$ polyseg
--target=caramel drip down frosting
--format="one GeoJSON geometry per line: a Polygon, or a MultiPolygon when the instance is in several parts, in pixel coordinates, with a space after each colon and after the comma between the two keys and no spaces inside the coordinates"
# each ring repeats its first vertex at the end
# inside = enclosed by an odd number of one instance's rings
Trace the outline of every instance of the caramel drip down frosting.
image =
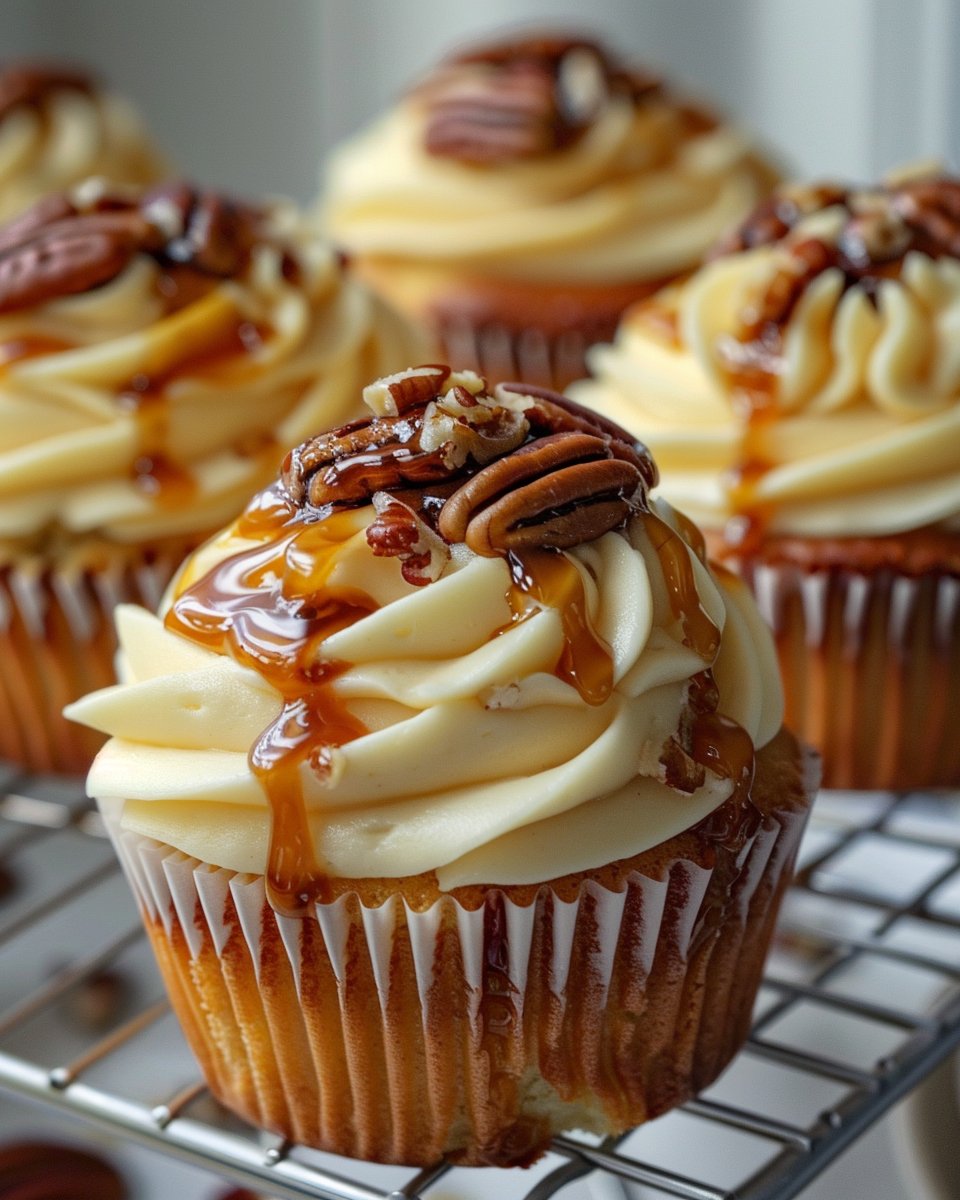
{"type": "MultiPolygon", "coordinates": [[[[660,758],[654,772],[672,792],[692,796],[719,782],[724,797],[733,789],[742,815],[748,811],[754,740],[735,720],[718,716],[721,694],[712,672],[720,650],[724,606],[703,599],[703,565],[681,532],[647,501],[657,473],[645,450],[620,429],[559,396],[506,383],[490,393],[480,377],[427,365],[380,380],[364,391],[374,415],[308,441],[288,455],[279,481],[254,502],[232,532],[242,546],[202,574],[189,568],[166,616],[166,629],[257,672],[282,699],[280,711],[251,745],[250,768],[269,801],[272,828],[265,874],[272,905],[299,914],[332,897],[329,880],[336,867],[323,858],[324,818],[307,804],[305,778],[326,789],[336,810],[344,752],[398,728],[371,728],[346,679],[365,668],[342,652],[345,645],[371,650],[361,627],[405,620],[377,598],[371,562],[384,563],[386,586],[426,594],[455,582],[457,575],[490,559],[506,565],[485,578],[484,589],[501,587],[504,617],[461,663],[464,676],[493,670],[469,665],[512,643],[521,660],[530,653],[517,638],[533,643],[545,612],[556,621],[537,674],[526,682],[556,703],[599,713],[586,721],[625,720],[626,762],[605,769],[592,784],[602,795],[604,773],[636,773],[636,755],[660,758]],[[665,708],[671,731],[631,736],[622,694],[624,667],[607,638],[630,638],[626,613],[608,614],[598,629],[604,574],[599,558],[639,558],[629,539],[643,538],[659,573],[689,682],[665,708]],[[357,553],[365,557],[372,582],[341,566],[357,553]],[[585,575],[577,551],[594,565],[585,575]]],[[[513,744],[503,719],[509,691],[522,683],[524,667],[508,658],[496,666],[504,693],[475,714],[478,725],[499,713],[487,735],[508,761],[518,755],[543,752],[513,744]]],[[[416,706],[415,668],[401,681],[401,662],[388,673],[392,700],[416,706]]],[[[582,753],[593,754],[603,740],[585,734],[582,753]]],[[[389,785],[404,794],[412,784],[396,778],[389,785]]],[[[734,824],[740,837],[750,823],[744,816],[734,824]]],[[[388,822],[372,822],[389,842],[388,822]]],[[[378,696],[389,685],[364,682],[378,696]]],[[[456,720],[469,719],[458,700],[456,720]]],[[[433,757],[456,749],[433,746],[433,757]]]]}

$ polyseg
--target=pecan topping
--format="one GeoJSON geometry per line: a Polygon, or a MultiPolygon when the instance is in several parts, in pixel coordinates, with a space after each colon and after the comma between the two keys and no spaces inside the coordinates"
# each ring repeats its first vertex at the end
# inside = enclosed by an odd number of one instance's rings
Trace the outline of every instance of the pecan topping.
{"type": "Polygon", "coordinates": [[[59,65],[36,63],[12,63],[0,69],[0,118],[7,115],[10,110],[21,104],[38,107],[50,96],[57,91],[70,90],[91,94],[94,88],[94,80],[84,72],[59,65]]]}
{"type": "Polygon", "coordinates": [[[365,534],[376,554],[399,557],[407,580],[422,584],[438,577],[447,556],[446,544],[463,542],[478,555],[493,557],[530,547],[564,549],[598,537],[622,524],[645,504],[645,493],[657,477],[648,453],[621,428],[554,393],[517,384],[499,385],[491,395],[482,379],[470,372],[455,373],[442,366],[416,368],[377,382],[364,391],[370,406],[383,413],[313,439],[287,454],[281,474],[283,489],[296,504],[315,511],[318,519],[332,508],[373,501],[378,515],[365,534]]]}
{"type": "Polygon", "coordinates": [[[566,37],[540,37],[496,44],[459,55],[444,63],[418,90],[426,106],[425,149],[432,155],[480,165],[521,160],[563,149],[574,143],[596,119],[609,97],[617,93],[638,100],[657,91],[660,83],[651,76],[629,73],[613,61],[603,48],[591,41],[566,37]]]}
{"type": "Polygon", "coordinates": [[[751,305],[740,332],[721,347],[736,374],[759,372],[762,377],[776,375],[782,348],[782,331],[807,287],[822,273],[833,268],[841,273],[845,290],[858,285],[874,300],[882,280],[897,277],[908,254],[915,251],[933,258],[960,258],[960,179],[941,176],[859,190],[824,184],[804,188],[786,187],[760,204],[746,221],[715,247],[711,259],[764,246],[776,246],[780,257],[778,271],[751,305]],[[835,210],[835,221],[811,222],[810,218],[824,210],[835,210]]]}
{"type": "Polygon", "coordinates": [[[184,185],[172,185],[149,190],[138,199],[83,187],[73,194],[48,196],[0,230],[0,314],[86,291],[115,279],[138,253],[148,254],[165,266],[187,267],[202,276],[225,278],[240,274],[246,267],[255,245],[267,237],[262,211],[215,193],[199,191],[184,185]]]}

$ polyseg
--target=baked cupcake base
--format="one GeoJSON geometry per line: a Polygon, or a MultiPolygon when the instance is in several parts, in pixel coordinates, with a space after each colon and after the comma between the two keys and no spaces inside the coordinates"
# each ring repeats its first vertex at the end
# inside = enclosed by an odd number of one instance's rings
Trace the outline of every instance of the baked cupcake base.
{"type": "Polygon", "coordinates": [[[121,602],[139,603],[154,611],[188,547],[181,542],[147,549],[90,543],[75,547],[56,564],[36,554],[10,554],[0,564],[0,757],[31,771],[76,774],[85,773],[105,738],[95,731],[67,721],[61,713],[66,704],[115,681],[114,658],[117,649],[112,610],[121,602]]]}
{"type": "MultiPolygon", "coordinates": [[[[960,709],[960,535],[927,529],[884,538],[767,538],[759,550],[739,560],[725,560],[749,582],[761,612],[774,631],[785,691],[787,724],[822,753],[826,788],[901,790],[960,786],[960,745],[955,718],[960,709]]],[[[707,537],[712,551],[723,553],[720,541],[707,537]]]]}
{"type": "Polygon", "coordinates": [[[572,1127],[615,1134],[683,1102],[713,1080],[743,1043],[782,893],[787,886],[812,794],[814,760],[783,732],[759,754],[752,807],[728,803],[700,825],[632,858],[535,886],[465,887],[443,896],[431,874],[404,880],[336,880],[337,897],[306,920],[278,916],[265,900],[263,879],[206,866],[170,847],[115,828],[115,813],[106,812],[181,1025],[217,1098],[251,1122],[315,1148],[382,1162],[428,1165],[443,1156],[464,1164],[522,1165],[540,1156],[555,1133],[572,1127]]]}

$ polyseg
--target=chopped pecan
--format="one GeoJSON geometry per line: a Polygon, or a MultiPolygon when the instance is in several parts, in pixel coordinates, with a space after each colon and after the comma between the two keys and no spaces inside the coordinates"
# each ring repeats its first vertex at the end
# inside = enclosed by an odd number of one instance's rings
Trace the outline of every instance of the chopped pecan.
{"type": "Polygon", "coordinates": [[[376,492],[371,499],[377,515],[367,528],[365,536],[375,555],[397,557],[401,563],[401,574],[406,581],[414,586],[423,586],[438,579],[450,557],[449,547],[418,515],[410,505],[384,492],[376,492]]]}
{"type": "Polygon", "coordinates": [[[464,541],[475,553],[489,558],[528,546],[564,549],[595,538],[623,523],[638,506],[636,498],[644,483],[636,466],[611,456],[607,441],[586,434],[568,433],[543,437],[490,464],[466,481],[444,504],[439,517],[439,531],[449,541],[464,541]]]}
{"type": "Polygon", "coordinates": [[[394,416],[401,415],[411,408],[423,405],[437,396],[451,374],[450,366],[428,364],[387,376],[365,387],[363,393],[364,402],[379,416],[394,416]]]}

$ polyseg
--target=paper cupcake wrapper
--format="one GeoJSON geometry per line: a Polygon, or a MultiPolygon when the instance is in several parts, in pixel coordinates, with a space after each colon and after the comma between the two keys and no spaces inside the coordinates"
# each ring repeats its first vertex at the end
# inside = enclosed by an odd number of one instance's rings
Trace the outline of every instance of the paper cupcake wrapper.
{"type": "Polygon", "coordinates": [[[115,636],[112,611],[121,602],[136,602],[155,609],[184,552],[180,549],[159,554],[145,553],[138,559],[126,551],[109,554],[97,566],[60,568],[33,557],[25,557],[0,568],[0,757],[39,772],[84,773],[103,740],[100,735],[65,720],[62,707],[92,690],[114,683],[115,636]]]}
{"type": "Polygon", "coordinates": [[[956,724],[960,706],[960,578],[941,572],[914,578],[883,571],[867,574],[836,567],[810,571],[792,565],[752,562],[741,567],[762,614],[774,631],[787,701],[786,725],[823,754],[824,787],[901,790],[960,785],[960,740],[956,724]]]}
{"type": "Polygon", "coordinates": [[[562,1128],[618,1132],[682,1102],[714,1079],[744,1040],[781,893],[787,885],[805,813],[765,821],[738,855],[720,850],[712,870],[683,859],[672,862],[661,879],[634,872],[619,891],[586,880],[568,899],[544,885],[532,903],[518,904],[505,888],[486,889],[473,909],[448,895],[420,910],[400,893],[376,907],[363,902],[362,885],[303,920],[280,916],[265,901],[263,878],[212,868],[154,841],[125,832],[114,838],[184,1031],[217,1098],[253,1123],[313,1147],[375,1161],[426,1164],[445,1154],[468,1164],[531,1162],[562,1128]]]}
{"type": "Polygon", "coordinates": [[[587,376],[586,354],[592,345],[613,339],[618,320],[613,319],[588,331],[572,330],[552,334],[533,326],[519,331],[500,324],[474,325],[465,320],[446,321],[434,331],[443,360],[459,369],[468,368],[479,372],[492,385],[498,382],[517,381],[562,391],[571,383],[587,376]]]}

